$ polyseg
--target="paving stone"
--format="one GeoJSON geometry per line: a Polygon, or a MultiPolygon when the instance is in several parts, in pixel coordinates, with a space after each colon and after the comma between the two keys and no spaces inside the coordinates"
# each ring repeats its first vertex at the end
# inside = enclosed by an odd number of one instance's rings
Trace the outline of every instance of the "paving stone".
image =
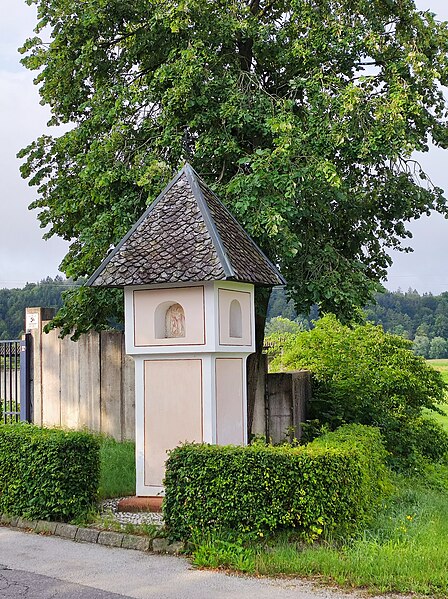
{"type": "Polygon", "coordinates": [[[81,542],[98,543],[99,531],[94,529],[86,528],[79,527],[76,533],[75,540],[81,542]]]}
{"type": "Polygon", "coordinates": [[[97,542],[100,544],[115,547],[121,547],[122,542],[124,537],[123,533],[119,533],[108,531],[103,531],[99,533],[97,542]]]}
{"type": "Polygon", "coordinates": [[[56,522],[52,522],[40,520],[39,522],[38,520],[35,530],[36,533],[46,533],[54,535],[56,531],[57,524],[56,522]]]}
{"type": "Polygon", "coordinates": [[[16,525],[17,528],[31,530],[35,530],[35,529],[37,525],[37,521],[29,520],[22,518],[18,518],[16,525]]]}
{"type": "Polygon", "coordinates": [[[75,538],[78,528],[77,526],[63,523],[58,523],[56,527],[55,534],[58,536],[65,538],[72,539],[72,540],[75,538]]]}
{"type": "Polygon", "coordinates": [[[157,553],[166,553],[169,545],[169,540],[165,538],[154,538],[152,542],[152,550],[157,553]]]}
{"type": "Polygon", "coordinates": [[[125,534],[123,538],[122,544],[122,548],[124,548],[144,551],[148,551],[150,547],[150,539],[144,536],[132,535],[125,534]]]}
{"type": "Polygon", "coordinates": [[[0,519],[1,523],[2,524],[7,526],[11,525],[11,523],[13,519],[17,522],[17,518],[15,518],[6,514],[2,514],[0,519]]]}

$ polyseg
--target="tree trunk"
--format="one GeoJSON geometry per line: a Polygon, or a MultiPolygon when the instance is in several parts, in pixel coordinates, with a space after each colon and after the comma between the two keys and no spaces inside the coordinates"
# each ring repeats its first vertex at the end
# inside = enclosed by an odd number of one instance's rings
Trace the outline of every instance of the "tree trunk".
{"type": "Polygon", "coordinates": [[[248,439],[250,439],[253,421],[256,393],[258,379],[262,364],[262,356],[264,337],[264,331],[271,288],[255,287],[255,344],[256,352],[248,357],[247,364],[247,419],[248,439]]]}

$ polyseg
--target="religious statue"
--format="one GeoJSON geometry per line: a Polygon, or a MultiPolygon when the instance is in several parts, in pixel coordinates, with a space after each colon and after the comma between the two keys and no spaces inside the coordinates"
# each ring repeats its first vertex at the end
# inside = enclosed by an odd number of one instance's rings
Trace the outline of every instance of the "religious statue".
{"type": "Polygon", "coordinates": [[[183,308],[180,304],[177,303],[170,306],[166,312],[165,323],[165,338],[180,338],[185,337],[185,316],[183,308]]]}

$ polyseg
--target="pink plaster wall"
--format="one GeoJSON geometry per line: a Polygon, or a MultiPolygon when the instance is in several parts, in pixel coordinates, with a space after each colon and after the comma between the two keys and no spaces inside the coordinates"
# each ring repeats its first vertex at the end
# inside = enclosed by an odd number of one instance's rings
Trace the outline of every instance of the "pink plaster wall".
{"type": "Polygon", "coordinates": [[[171,449],[185,441],[203,442],[202,417],[202,359],[181,359],[179,360],[148,360],[144,362],[145,383],[144,388],[145,401],[144,408],[145,485],[152,486],[162,486],[167,456],[167,450],[171,449]]]}
{"type": "Polygon", "coordinates": [[[134,334],[135,346],[156,346],[201,345],[205,343],[204,306],[204,289],[202,285],[197,287],[190,287],[163,289],[135,290],[133,294],[134,302],[134,334]],[[174,303],[180,304],[184,310],[185,316],[185,328],[186,336],[182,338],[157,338],[155,327],[155,316],[157,308],[160,304],[166,304],[165,308],[174,303]]]}
{"type": "Polygon", "coordinates": [[[244,433],[244,407],[243,380],[243,359],[239,358],[217,358],[215,363],[216,381],[216,422],[217,444],[222,445],[230,444],[243,445],[245,436],[244,433]]]}

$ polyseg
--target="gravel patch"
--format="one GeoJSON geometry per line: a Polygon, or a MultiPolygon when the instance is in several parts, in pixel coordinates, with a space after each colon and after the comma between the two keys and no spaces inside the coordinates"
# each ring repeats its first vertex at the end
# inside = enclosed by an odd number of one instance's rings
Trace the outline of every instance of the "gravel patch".
{"type": "Polygon", "coordinates": [[[163,526],[163,518],[161,513],[147,512],[140,512],[136,513],[130,512],[120,512],[117,510],[119,501],[123,498],[115,498],[102,501],[100,505],[100,513],[103,515],[111,515],[121,524],[132,524],[136,525],[145,524],[149,524],[163,526]]]}

